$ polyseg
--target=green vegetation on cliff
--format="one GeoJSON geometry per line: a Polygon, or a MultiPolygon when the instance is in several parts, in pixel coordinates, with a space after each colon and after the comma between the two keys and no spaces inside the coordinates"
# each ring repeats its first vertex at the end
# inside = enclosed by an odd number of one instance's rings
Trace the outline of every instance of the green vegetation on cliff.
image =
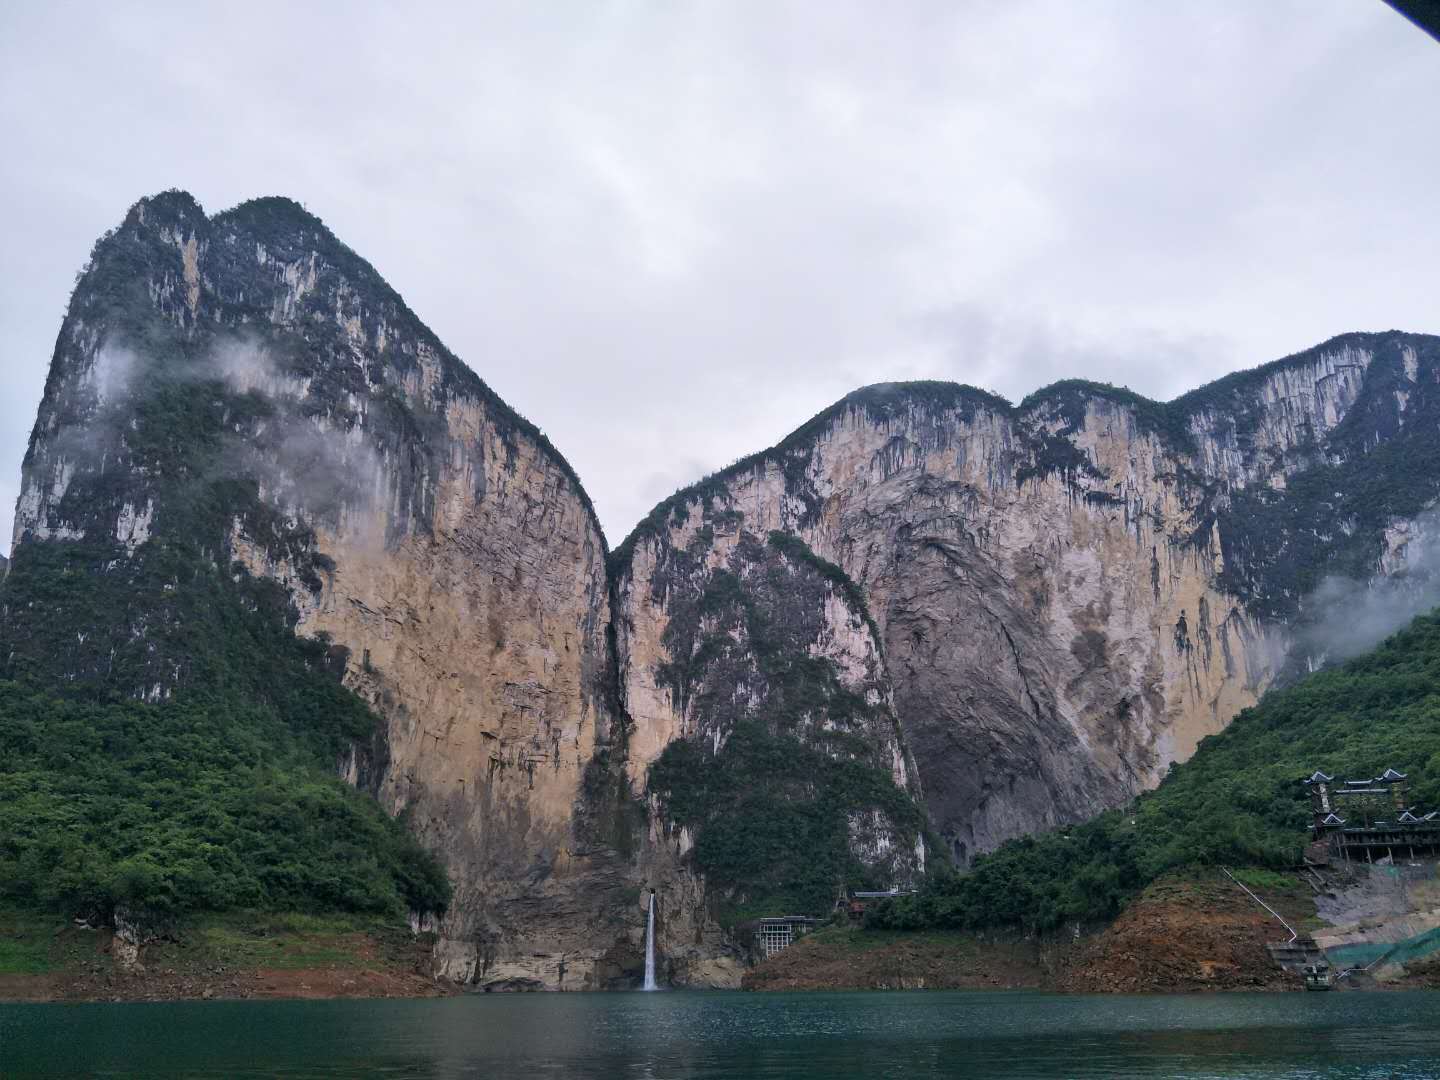
{"type": "Polygon", "coordinates": [[[444,910],[450,888],[440,867],[374,800],[341,782],[301,723],[289,723],[263,701],[243,701],[235,695],[190,693],[159,706],[133,701],[79,702],[0,681],[0,901],[106,920],[120,910],[143,920],[168,919],[186,911],[235,909],[340,911],[402,914],[407,909],[444,910]]]}
{"type": "MultiPolygon", "coordinates": [[[[877,668],[873,683],[845,684],[835,660],[811,648],[822,639],[826,600],[832,589],[855,605],[859,592],[837,567],[818,557],[798,537],[772,533],[767,544],[744,533],[725,569],[707,569],[697,550],[671,553],[656,582],[667,591],[671,617],[664,641],[672,660],[657,671],[692,724],[692,737],[672,740],[649,770],[648,785],[671,821],[690,829],[695,844],[691,859],[723,898],[718,915],[727,922],[754,915],[825,912],[832,905],[838,886],[888,887],[894,879],[896,853],[868,852],[851,832],[861,822],[897,839],[901,857],[912,851],[923,821],[917,805],[894,781],[888,744],[899,737],[877,668]]],[[[862,605],[850,609],[871,627],[862,605]]]]}
{"type": "Polygon", "coordinates": [[[1013,841],[978,859],[968,874],[935,874],[916,897],[885,903],[870,915],[871,926],[894,929],[933,927],[977,928],[1013,925],[1046,930],[1066,922],[1112,918],[1147,885],[1169,870],[1185,866],[1226,864],[1280,867],[1297,865],[1310,817],[1302,779],[1318,768],[1337,776],[1372,776],[1392,766],[1410,774],[1412,799],[1421,807],[1440,808],[1440,612],[1421,617],[1370,654],[1312,676],[1242,712],[1224,732],[1205,739],[1190,762],[1174,766],[1162,784],[1130,805],[1079,825],[1013,841]]]}
{"type": "MultiPolygon", "coordinates": [[[[341,758],[354,753],[357,779],[367,785],[385,753],[378,719],[338,678],[349,658],[325,641],[297,639],[288,593],[274,582],[252,579],[237,566],[223,570],[205,557],[206,532],[189,537],[168,533],[142,546],[131,558],[110,542],[54,541],[21,545],[0,594],[0,643],[5,649],[0,682],[0,899],[73,913],[111,917],[118,908],[165,917],[181,911],[238,907],[357,911],[444,910],[450,887],[439,864],[371,799],[336,776],[341,758]],[[135,700],[137,690],[153,679],[154,705],[135,700]]],[[[243,488],[215,494],[264,532],[260,505],[239,496],[243,488]]],[[[300,544],[293,533],[270,540],[300,544]]]]}
{"type": "MultiPolygon", "coordinates": [[[[27,482],[48,484],[57,469],[67,478],[41,534],[21,537],[0,592],[0,900],[79,914],[171,917],[180,912],[240,907],[370,912],[445,909],[450,889],[439,864],[370,798],[340,781],[337,768],[348,759],[360,789],[372,789],[387,754],[379,718],[339,680],[352,660],[344,649],[297,637],[295,595],[317,592],[333,564],[316,550],[312,525],[260,498],[261,481],[276,482],[291,425],[273,401],[225,381],[216,363],[220,331],[175,302],[169,283],[184,279],[180,253],[167,236],[198,234],[201,242],[218,242],[197,205],[180,192],[138,206],[121,229],[101,240],[72,300],[27,462],[27,482]],[[110,359],[103,400],[87,390],[71,349],[81,325],[109,333],[110,359]],[[257,577],[226,557],[237,532],[291,579],[288,584],[257,577]],[[136,525],[119,538],[117,521],[136,525]]],[[[251,345],[269,347],[281,372],[314,378],[318,396],[343,402],[353,363],[322,365],[326,350],[340,347],[330,330],[282,332],[255,317],[251,345]]],[[[250,246],[250,277],[215,275],[237,288],[216,302],[227,317],[264,314],[268,304],[250,246]]],[[[311,501],[322,513],[356,481],[342,470],[313,468],[311,501]]],[[[401,303],[377,279],[356,282],[377,305],[401,303]]]]}

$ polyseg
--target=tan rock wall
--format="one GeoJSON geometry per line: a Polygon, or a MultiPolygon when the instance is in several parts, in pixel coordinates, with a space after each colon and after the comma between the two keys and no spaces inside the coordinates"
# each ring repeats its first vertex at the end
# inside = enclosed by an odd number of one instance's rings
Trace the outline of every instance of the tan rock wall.
{"type": "MultiPolygon", "coordinates": [[[[384,466],[368,504],[346,506],[333,526],[318,529],[318,550],[335,563],[317,597],[298,587],[302,635],[325,634],[352,653],[346,679],[387,718],[389,759],[377,792],[391,813],[406,813],[421,841],[444,857],[457,890],[451,913],[441,925],[440,968],[449,977],[578,986],[591,976],[588,954],[564,962],[564,953],[597,953],[578,926],[541,941],[525,911],[539,904],[568,904],[588,869],[586,857],[576,857],[572,826],[585,768],[611,733],[603,702],[608,611],[603,542],[591,518],[557,467],[526,440],[506,446],[480,403],[461,399],[445,404],[449,443],[434,492],[432,520],[396,529],[392,499],[399,480],[384,466]]],[[[288,574],[241,535],[234,546],[255,573],[287,578],[288,574]]],[[[418,408],[432,407],[423,377],[410,386],[418,408]]],[[[285,507],[303,517],[305,506],[285,507]]]]}
{"type": "MultiPolygon", "coordinates": [[[[1347,345],[1275,372],[1260,383],[1249,444],[1241,447],[1224,417],[1202,412],[1192,420],[1193,458],[1147,429],[1129,407],[1097,397],[1087,402],[1082,423],[1073,429],[1042,405],[1021,416],[979,406],[940,415],[919,405],[878,420],[857,407],[844,411],[803,450],[814,499],[804,499],[777,455],[726,477],[726,496],[707,514],[700,500],[691,501],[686,522],[660,537],[642,537],[620,586],[624,693],[638,724],[630,765],[634,781],[684,725],[653,678],[667,612],[649,585],[661,543],[684,547],[715,513],[741,511],[748,528],[792,530],[859,582],[882,632],[904,731],[917,758],[931,813],[962,860],[1018,833],[1090,815],[1158,783],[1167,769],[1257,699],[1274,678],[1291,642],[1285,625],[1260,623],[1217,583],[1223,564],[1221,535],[1202,525],[1200,485],[1282,484],[1307,444],[1335,427],[1356,399],[1371,355],[1347,345]],[[1077,476],[1058,470],[1019,480],[1037,433],[1062,437],[1084,454],[1091,471],[1077,476]]],[[[1402,529],[1387,544],[1387,559],[1403,547],[1402,529]]]]}

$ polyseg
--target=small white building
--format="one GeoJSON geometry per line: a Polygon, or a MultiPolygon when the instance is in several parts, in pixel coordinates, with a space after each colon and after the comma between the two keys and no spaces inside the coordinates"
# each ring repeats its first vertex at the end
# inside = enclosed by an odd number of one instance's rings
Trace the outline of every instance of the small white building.
{"type": "Polygon", "coordinates": [[[798,938],[810,932],[819,920],[804,916],[783,916],[759,919],[755,935],[756,941],[763,958],[767,958],[788,947],[798,938]]]}

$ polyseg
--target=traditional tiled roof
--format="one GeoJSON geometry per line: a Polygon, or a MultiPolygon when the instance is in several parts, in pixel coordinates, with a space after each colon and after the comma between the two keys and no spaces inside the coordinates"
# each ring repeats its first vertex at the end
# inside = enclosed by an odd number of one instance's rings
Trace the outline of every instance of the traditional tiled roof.
{"type": "Polygon", "coordinates": [[[1327,826],[1344,826],[1345,820],[1339,817],[1335,813],[1330,813],[1327,817],[1322,820],[1321,824],[1327,826]]]}
{"type": "Polygon", "coordinates": [[[1381,776],[1376,778],[1379,782],[1389,782],[1407,779],[1407,776],[1392,768],[1388,768],[1381,776]]]}
{"type": "Polygon", "coordinates": [[[1334,777],[1324,774],[1323,771],[1318,770],[1305,781],[1307,783],[1314,783],[1329,782],[1333,781],[1334,777]]]}

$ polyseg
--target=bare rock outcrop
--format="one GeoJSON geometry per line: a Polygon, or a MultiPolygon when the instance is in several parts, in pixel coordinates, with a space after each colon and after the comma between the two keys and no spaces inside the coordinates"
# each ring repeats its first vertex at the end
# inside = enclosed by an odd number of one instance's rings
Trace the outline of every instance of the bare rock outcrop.
{"type": "Polygon", "coordinates": [[[465,982],[508,987],[592,987],[616,975],[604,957],[629,931],[626,861],[589,821],[606,810],[585,791],[618,737],[607,701],[610,662],[604,538],[579,482],[553,447],[446,350],[372,270],[298,205],[266,198],[209,219],[188,195],[171,193],[138,203],[122,226],[99,243],[66,317],[26,463],[15,531],[17,550],[59,541],[124,595],[121,622],[105,626],[92,600],[10,615],[11,639],[62,680],[90,679],[156,702],[203,675],[188,581],[173,578],[179,548],[242,578],[279,585],[294,634],[328,642],[335,669],[386,721],[376,743],[355,746],[336,765],[351,782],[372,792],[444,860],[456,895],[437,931],[436,972],[465,982]],[[68,637],[44,629],[75,621],[68,637]]]}
{"type": "Polygon", "coordinates": [[[290,647],[304,641],[315,678],[341,679],[382,719],[373,737],[351,739],[333,763],[444,861],[455,895],[447,913],[415,912],[415,929],[436,935],[434,972],[486,990],[575,989],[633,985],[643,965],[646,905],[654,889],[662,970],[674,985],[737,985],[747,918],[824,911],[840,889],[913,882],[939,845],[959,864],[1013,837],[1091,816],[1151,787],[1268,687],[1353,645],[1335,623],[1387,582],[1386,602],[1437,602],[1434,506],[1440,482],[1440,339],[1399,333],[1348,335],[1161,405],[1096,383],[1057,383],[1017,405],[953,383],[882,384],[849,395],[777,445],[669,498],[611,555],[579,480],[558,452],[438,341],[373,269],[294,202],[262,198],[209,218],[187,194],[144,199],[95,249],[65,317],[24,469],[9,576],[30,583],[0,610],[0,673],[162,702],[187,686],[240,695],[223,611],[254,613],[290,647]]]}
{"type": "Polygon", "coordinates": [[[669,557],[724,520],[793,534],[855,581],[877,624],[904,741],[916,759],[929,817],[959,863],[1012,837],[1090,816],[1158,783],[1168,769],[1257,698],[1312,641],[1318,612],[1306,603],[1327,574],[1367,578],[1417,569],[1422,512],[1440,493],[1426,476],[1391,474],[1395,459],[1432,454],[1440,351],[1434,337],[1351,335],[1162,405],[1096,384],[1060,383],[1015,406],[985,393],[949,384],[882,385],[853,393],[781,443],[662,503],[616,553],[620,619],[633,640],[622,676],[626,702],[652,738],[633,743],[630,768],[638,773],[685,724],[685,702],[653,676],[669,662],[665,630],[675,614],[655,575],[669,557]]]}

